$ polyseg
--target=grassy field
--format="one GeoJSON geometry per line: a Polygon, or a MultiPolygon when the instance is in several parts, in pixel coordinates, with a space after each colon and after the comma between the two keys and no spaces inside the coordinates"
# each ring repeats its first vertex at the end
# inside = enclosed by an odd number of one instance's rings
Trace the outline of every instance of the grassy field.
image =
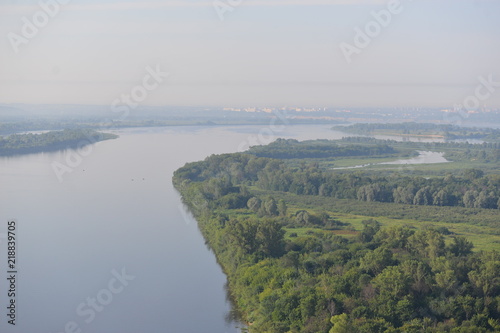
{"type": "MultiPolygon", "coordinates": [[[[375,217],[376,220],[381,223],[383,227],[398,226],[407,226],[417,228],[427,228],[432,227],[436,228],[441,227],[446,227],[452,234],[445,237],[447,243],[450,243],[453,236],[464,236],[474,244],[474,251],[489,250],[493,250],[500,251],[500,236],[487,233],[487,228],[467,225],[465,224],[452,224],[441,222],[430,222],[407,219],[392,219],[384,217],[375,217]]],[[[333,212],[328,212],[336,219],[344,223],[349,223],[353,230],[325,230],[317,228],[285,228],[286,232],[286,237],[290,239],[290,234],[295,233],[299,236],[305,236],[309,232],[331,233],[348,238],[356,237],[363,227],[361,221],[369,219],[374,217],[368,216],[345,214],[336,214],[333,212]]]]}
{"type": "MultiPolygon", "coordinates": [[[[289,206],[287,215],[292,216],[299,210],[306,209],[311,213],[318,214],[321,212],[326,212],[334,219],[349,225],[339,230],[326,230],[319,228],[310,227],[296,228],[285,228],[286,233],[285,237],[290,238],[291,233],[296,233],[298,237],[305,236],[309,233],[313,232],[318,233],[332,233],[349,239],[357,236],[359,232],[363,229],[362,221],[373,218],[382,224],[383,227],[400,226],[405,226],[418,229],[425,228],[435,228],[444,227],[448,229],[452,234],[444,236],[447,243],[451,242],[453,236],[464,236],[475,245],[474,251],[489,250],[493,250],[500,251],[500,236],[498,228],[494,226],[484,225],[475,225],[469,224],[465,219],[463,223],[455,223],[423,220],[408,218],[392,218],[384,216],[365,215],[346,213],[340,212],[334,209],[330,210],[326,209],[322,206],[314,206],[307,202],[310,200],[301,200],[300,197],[305,197],[291,194],[279,198],[287,200],[289,206]],[[294,196],[295,200],[289,200],[294,196]]],[[[239,210],[229,210],[225,213],[236,213],[239,215],[246,215],[250,216],[254,214],[245,209],[239,210]]],[[[425,209],[425,206],[414,206],[417,208],[425,209]]],[[[257,191],[264,195],[267,192],[257,191]]],[[[270,193],[276,197],[276,192],[270,193]]],[[[384,203],[377,203],[380,205],[388,205],[384,203]]],[[[486,209],[487,213],[492,212],[486,209]]]]}
{"type": "MultiPolygon", "coordinates": [[[[395,165],[370,165],[357,169],[345,169],[349,171],[360,170],[367,172],[373,171],[391,173],[398,172],[404,174],[412,174],[427,177],[438,176],[442,176],[448,173],[461,175],[464,170],[474,168],[482,170],[487,174],[498,173],[498,166],[491,163],[466,162],[462,161],[456,162],[451,161],[451,162],[446,163],[395,165]]],[[[320,165],[326,168],[350,167],[372,163],[380,163],[398,160],[396,159],[383,158],[385,159],[349,159],[333,161],[331,165],[327,163],[320,165]]],[[[342,170],[333,170],[337,172],[345,172],[342,170]]]]}
{"type": "Polygon", "coordinates": [[[323,230],[319,228],[286,228],[287,236],[295,232],[298,236],[304,235],[309,231],[334,233],[347,238],[354,237],[363,227],[361,221],[373,218],[385,226],[408,226],[417,228],[446,227],[452,234],[445,237],[449,243],[453,236],[466,236],[474,245],[476,251],[485,250],[495,250],[500,251],[500,214],[499,210],[483,209],[468,209],[460,207],[450,207],[420,206],[373,202],[361,202],[354,200],[339,200],[324,197],[297,195],[288,193],[264,191],[253,187],[252,192],[261,195],[270,194],[278,200],[283,198],[288,206],[288,215],[293,214],[298,210],[305,209],[312,213],[326,212],[333,218],[343,223],[349,223],[348,227],[343,230],[323,230]]]}
{"type": "Polygon", "coordinates": [[[398,144],[390,144],[400,151],[400,155],[368,157],[344,157],[317,159],[295,159],[287,160],[287,163],[293,166],[298,166],[304,163],[317,163],[322,169],[345,168],[351,168],[357,166],[364,166],[360,168],[348,169],[338,169],[332,171],[339,172],[352,172],[358,170],[362,170],[366,172],[398,172],[406,174],[414,173],[418,175],[431,177],[438,175],[442,176],[448,173],[459,174],[464,170],[474,168],[482,170],[487,174],[496,173],[500,173],[500,166],[496,163],[487,163],[476,160],[451,160],[447,163],[411,164],[391,165],[381,164],[379,163],[391,162],[399,160],[412,159],[409,155],[418,151],[430,151],[444,153],[458,152],[463,148],[437,148],[435,149],[423,146],[419,148],[417,147],[409,147],[404,143],[398,144]]]}

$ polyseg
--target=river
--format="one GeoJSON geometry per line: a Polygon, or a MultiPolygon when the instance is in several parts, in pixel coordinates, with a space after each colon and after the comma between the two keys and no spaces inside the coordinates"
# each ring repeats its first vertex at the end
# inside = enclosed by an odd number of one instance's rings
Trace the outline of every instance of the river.
{"type": "Polygon", "coordinates": [[[330,126],[290,126],[271,124],[267,126],[187,127],[146,128],[120,130],[118,139],[100,142],[79,151],[71,150],[0,158],[0,332],[47,333],[75,332],[164,333],[239,333],[239,323],[230,320],[231,305],[226,296],[225,285],[226,279],[212,252],[208,250],[193,218],[185,209],[171,183],[172,173],[187,162],[200,160],[211,154],[236,152],[256,144],[265,144],[279,137],[300,139],[339,139],[347,134],[330,130],[330,126]],[[16,220],[16,327],[7,323],[8,291],[6,241],[7,221],[16,220]],[[59,178],[53,167],[58,166],[59,178]]]}
{"type": "Polygon", "coordinates": [[[0,332],[53,333],[67,332],[174,333],[237,333],[239,324],[228,319],[231,308],[224,288],[226,279],[213,254],[208,250],[192,216],[186,212],[171,182],[172,173],[187,162],[200,160],[211,154],[236,152],[254,144],[264,144],[278,137],[292,137],[298,139],[339,138],[328,126],[285,126],[276,124],[268,126],[143,128],[118,131],[119,139],[100,142],[79,151],[71,150],[0,158],[0,332]],[[7,223],[16,220],[16,327],[7,323],[8,288],[6,243],[7,223]],[[59,167],[59,179],[54,171],[54,165],[59,167]]]}

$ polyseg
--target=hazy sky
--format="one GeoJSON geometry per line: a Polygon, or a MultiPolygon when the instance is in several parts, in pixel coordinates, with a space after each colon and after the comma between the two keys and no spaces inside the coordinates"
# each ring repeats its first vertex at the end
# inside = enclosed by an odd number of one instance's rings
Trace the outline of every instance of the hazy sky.
{"type": "MultiPolygon", "coordinates": [[[[0,103],[110,104],[123,94],[140,93],[145,76],[149,91],[140,104],[149,105],[278,106],[430,106],[451,107],[475,93],[479,75],[500,82],[500,0],[403,0],[396,6],[397,0],[246,0],[154,0],[147,1],[79,0],[43,0],[39,3],[58,3],[59,8],[48,6],[53,18],[43,12],[38,1],[0,0],[0,103]],[[154,79],[148,79],[147,66],[153,69],[157,67],[170,74],[157,88],[154,79]],[[373,35],[369,44],[360,36],[356,42],[356,27],[373,35]],[[341,48],[348,44],[353,51],[348,62],[341,48]],[[35,21],[40,26],[37,32],[26,28],[35,21]],[[372,11],[391,15],[382,15],[378,24],[372,11]]],[[[500,107],[500,83],[480,102],[488,106],[500,107]]]]}

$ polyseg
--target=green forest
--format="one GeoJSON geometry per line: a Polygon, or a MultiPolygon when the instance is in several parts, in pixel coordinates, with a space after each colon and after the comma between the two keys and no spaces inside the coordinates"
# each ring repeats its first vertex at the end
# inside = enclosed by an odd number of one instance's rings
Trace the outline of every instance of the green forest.
{"type": "MultiPolygon", "coordinates": [[[[297,146],[297,142],[277,141],[279,158],[258,157],[272,152],[271,146],[254,148],[247,153],[212,155],[203,161],[187,164],[174,173],[173,182],[197,220],[201,231],[228,277],[230,292],[250,332],[323,332],[327,333],[388,332],[500,332],[500,256],[498,244],[481,244],[481,249],[457,230],[463,227],[478,231],[478,238],[496,239],[500,225],[499,213],[500,177],[494,173],[487,174],[477,169],[468,169],[459,174],[428,177],[374,174],[356,171],[340,173],[320,167],[315,157],[341,156],[346,151],[363,152],[367,155],[396,153],[397,147],[383,146],[373,150],[360,149],[355,142],[349,147],[338,148],[339,143],[332,143],[330,148],[311,149],[312,141],[305,144],[310,160],[304,158],[302,164],[288,158],[303,156],[297,147],[287,150],[282,147],[289,144],[297,146]]],[[[319,146],[329,145],[322,141],[319,146]]]]}
{"type": "MultiPolygon", "coordinates": [[[[274,160],[271,167],[262,169],[253,183],[264,190],[287,192],[298,194],[315,195],[340,199],[356,199],[360,201],[390,202],[415,205],[458,206],[470,208],[485,208],[496,209],[500,207],[500,176],[496,174],[485,176],[481,169],[465,169],[460,177],[449,173],[444,177],[434,177],[406,176],[402,177],[371,175],[361,172],[345,174],[329,172],[321,169],[318,163],[302,164],[295,168],[291,167],[284,161],[274,160]]],[[[259,157],[271,157],[275,159],[301,159],[326,157],[330,158],[350,156],[383,157],[394,156],[402,157],[409,155],[386,144],[382,145],[377,142],[371,145],[345,144],[356,140],[350,138],[340,143],[326,140],[303,141],[279,139],[269,145],[253,147],[247,152],[259,157]]],[[[465,144],[429,144],[426,149],[449,147],[468,147],[459,151],[451,152],[444,156],[456,159],[473,158],[477,155],[483,155],[488,161],[497,162],[500,157],[500,150],[498,144],[471,145],[465,144]],[[478,147],[471,150],[469,146],[478,147]]],[[[413,145],[405,143],[409,148],[413,145]]]]}
{"type": "Polygon", "coordinates": [[[367,137],[345,137],[340,140],[309,140],[300,142],[293,139],[278,139],[269,145],[252,147],[246,152],[259,157],[266,157],[285,160],[296,160],[301,163],[315,159],[319,162],[332,161],[341,159],[364,158],[391,158],[396,157],[400,158],[416,156],[418,150],[444,152],[444,157],[455,162],[474,162],[478,168],[478,162],[496,164],[492,167],[497,169],[497,164],[500,160],[500,142],[486,142],[479,144],[473,144],[466,142],[400,142],[393,140],[384,140],[367,137]]]}
{"type": "Polygon", "coordinates": [[[405,123],[361,123],[348,126],[336,126],[332,128],[335,130],[357,134],[368,135],[381,134],[407,136],[440,136],[447,140],[483,140],[489,142],[496,142],[500,141],[500,130],[491,128],[477,128],[471,127],[469,128],[446,124],[421,123],[411,122],[405,123]]]}
{"type": "Polygon", "coordinates": [[[70,129],[59,131],[52,131],[40,134],[13,134],[6,137],[0,137],[0,156],[4,156],[31,153],[44,152],[70,148],[80,148],[86,145],[105,140],[114,139],[119,136],[107,133],[101,133],[93,130],[85,129],[79,129],[71,130],[70,129]]]}
{"type": "Polygon", "coordinates": [[[369,156],[389,156],[396,157],[401,156],[399,151],[386,144],[378,144],[376,140],[374,145],[359,145],[351,144],[347,145],[337,144],[328,140],[315,140],[298,142],[298,140],[290,139],[279,139],[265,146],[253,146],[248,152],[259,157],[267,157],[281,159],[327,158],[338,157],[369,156]]]}

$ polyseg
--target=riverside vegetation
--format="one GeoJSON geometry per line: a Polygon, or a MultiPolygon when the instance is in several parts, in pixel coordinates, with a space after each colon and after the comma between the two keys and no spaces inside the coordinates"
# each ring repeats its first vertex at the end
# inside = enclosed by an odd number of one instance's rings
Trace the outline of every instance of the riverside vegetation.
{"type": "Polygon", "coordinates": [[[500,141],[500,130],[491,128],[469,128],[446,124],[419,123],[413,122],[405,123],[371,123],[373,124],[362,123],[354,124],[350,126],[335,126],[333,129],[345,132],[366,135],[372,135],[376,134],[381,135],[412,136],[429,137],[441,137],[447,140],[480,140],[498,142],[500,141]]]}
{"type": "Polygon", "coordinates": [[[40,134],[12,134],[4,138],[0,136],[0,156],[24,154],[41,152],[54,151],[69,148],[80,148],[86,145],[105,140],[114,139],[119,136],[107,133],[102,133],[88,129],[67,129],[60,131],[52,131],[40,134]]]}
{"type": "Polygon", "coordinates": [[[333,333],[390,332],[498,332],[500,328],[500,225],[499,213],[500,180],[494,149],[477,145],[465,148],[453,144],[442,146],[457,162],[445,164],[461,163],[482,149],[491,160],[478,162],[490,165],[486,172],[473,168],[454,175],[424,168],[413,170],[414,174],[388,174],[379,170],[356,171],[327,169],[329,163],[354,157],[372,159],[411,155],[414,148],[408,143],[401,144],[350,139],[337,142],[321,140],[300,143],[294,140],[280,140],[268,146],[251,148],[249,152],[211,156],[203,161],[187,164],[174,173],[173,182],[197,220],[201,231],[228,277],[229,288],[243,319],[249,323],[249,332],[317,332],[333,333]],[[423,177],[421,172],[431,172],[423,177]]]}

